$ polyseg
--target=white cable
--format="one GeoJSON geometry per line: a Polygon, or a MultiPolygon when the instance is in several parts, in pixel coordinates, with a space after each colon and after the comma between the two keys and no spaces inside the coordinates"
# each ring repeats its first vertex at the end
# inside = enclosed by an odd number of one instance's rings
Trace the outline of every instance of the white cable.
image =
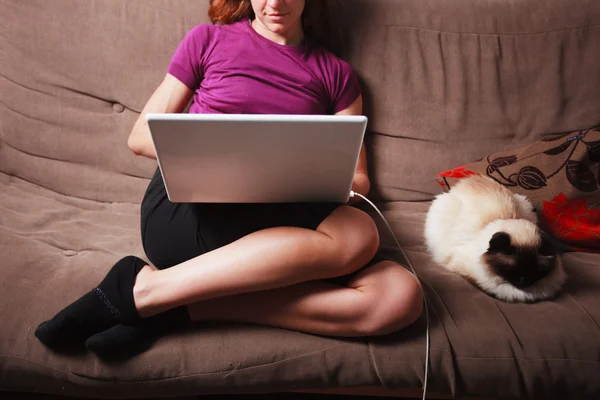
{"type": "MultiPolygon", "coordinates": [[[[424,306],[426,315],[426,348],[425,371],[423,386],[423,394],[422,399],[425,400],[426,396],[428,376],[428,365],[430,354],[430,350],[429,346],[430,342],[429,323],[429,319],[428,306],[425,293],[423,293],[424,306]]],[[[350,191],[350,197],[358,196],[369,203],[377,212],[381,217],[385,223],[389,230],[403,256],[406,260],[411,271],[416,278],[420,280],[409,259],[396,238],[392,229],[388,223],[383,215],[373,203],[364,196],[356,192],[350,191]]]]}

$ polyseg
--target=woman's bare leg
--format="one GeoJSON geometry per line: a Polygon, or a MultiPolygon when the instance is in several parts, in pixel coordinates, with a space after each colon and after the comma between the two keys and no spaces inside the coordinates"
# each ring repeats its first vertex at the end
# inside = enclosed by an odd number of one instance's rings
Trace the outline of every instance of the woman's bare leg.
{"type": "Polygon", "coordinates": [[[216,298],[189,305],[188,310],[193,321],[217,320],[253,323],[317,334],[348,337],[387,334],[401,329],[411,324],[421,315],[423,303],[423,292],[417,279],[403,267],[391,261],[382,261],[360,272],[344,287],[324,281],[305,282],[288,287],[216,298]]]}
{"type": "Polygon", "coordinates": [[[230,244],[164,270],[157,270],[147,265],[137,276],[134,288],[134,303],[141,317],[148,317],[176,307],[214,298],[283,287],[303,282],[341,276],[357,270],[364,265],[374,256],[379,244],[379,239],[375,223],[365,212],[349,206],[339,206],[319,226],[316,231],[292,227],[271,228],[252,233],[230,244]]]}

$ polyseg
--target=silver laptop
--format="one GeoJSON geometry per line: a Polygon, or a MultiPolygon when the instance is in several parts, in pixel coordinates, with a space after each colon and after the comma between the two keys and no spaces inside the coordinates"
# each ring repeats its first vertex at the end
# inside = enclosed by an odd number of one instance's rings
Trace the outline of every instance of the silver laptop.
{"type": "Polygon", "coordinates": [[[146,117],[169,200],[173,202],[250,203],[301,202],[346,202],[349,198],[352,182],[365,132],[367,121],[366,116],[291,115],[187,114],[158,114],[148,113],[146,117]]]}

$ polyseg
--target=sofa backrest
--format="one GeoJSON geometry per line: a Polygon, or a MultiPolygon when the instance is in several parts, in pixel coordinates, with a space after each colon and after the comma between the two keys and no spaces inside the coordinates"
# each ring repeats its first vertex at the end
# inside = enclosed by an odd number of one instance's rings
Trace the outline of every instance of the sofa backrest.
{"type": "Polygon", "coordinates": [[[127,138],[143,106],[163,78],[172,53],[189,28],[206,21],[207,2],[196,0],[145,0],[123,1],[32,0],[24,1],[0,0],[0,69],[2,77],[0,81],[0,170],[64,194],[103,201],[126,202],[140,202],[150,176],[156,167],[155,161],[135,156],[127,146],[127,138]]]}
{"type": "Polygon", "coordinates": [[[367,98],[366,111],[370,119],[370,134],[367,139],[374,190],[371,197],[389,200],[427,200],[442,189],[432,178],[437,173],[481,158],[491,153],[528,143],[550,133],[588,128],[600,123],[600,2],[596,0],[417,0],[343,0],[348,39],[347,57],[362,77],[367,98]]]}
{"type": "MultiPolygon", "coordinates": [[[[440,190],[432,177],[439,171],[477,159],[503,148],[524,144],[549,133],[585,128],[600,122],[600,3],[596,0],[455,0],[341,0],[341,18],[346,44],[343,54],[355,68],[361,80],[369,124],[367,144],[373,198],[388,200],[428,200],[440,190]]],[[[26,1],[0,0],[0,171],[68,195],[104,201],[139,202],[156,162],[132,155],[125,142],[142,107],[163,78],[172,53],[187,31],[197,24],[207,22],[207,0],[134,0],[122,1],[30,0],[26,1]]]]}

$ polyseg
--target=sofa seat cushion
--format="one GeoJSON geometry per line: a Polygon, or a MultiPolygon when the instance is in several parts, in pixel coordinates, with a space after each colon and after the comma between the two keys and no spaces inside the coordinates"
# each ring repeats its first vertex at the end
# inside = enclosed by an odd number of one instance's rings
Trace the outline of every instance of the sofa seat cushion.
{"type": "MultiPolygon", "coordinates": [[[[461,277],[436,265],[429,256],[422,238],[429,202],[388,202],[379,205],[423,283],[429,304],[431,340],[430,373],[430,390],[439,393],[451,393],[455,396],[562,399],[569,398],[598,398],[600,394],[600,312],[600,254],[586,253],[570,253],[565,255],[564,262],[568,278],[562,294],[554,301],[534,304],[510,304],[492,298],[477,289],[461,277]]],[[[425,342],[425,319],[421,318],[415,325],[393,334],[369,339],[374,361],[384,386],[392,388],[419,387],[423,381],[425,342]]],[[[380,232],[382,250],[391,255],[397,253],[394,242],[380,217],[373,215],[380,232]]]]}
{"type": "MultiPolygon", "coordinates": [[[[4,174],[0,174],[0,251],[2,255],[0,289],[0,390],[39,392],[74,396],[121,397],[186,396],[213,393],[277,392],[304,389],[385,385],[390,388],[418,388],[422,385],[425,356],[425,316],[412,326],[395,334],[368,338],[333,338],[255,325],[228,323],[201,323],[161,338],[147,352],[122,362],[102,361],[90,353],[63,355],[49,351],[32,335],[36,327],[98,283],[116,259],[130,253],[144,258],[139,236],[139,205],[132,203],[105,203],[66,196],[4,174]]],[[[430,392],[463,396],[538,397],[548,398],[587,397],[600,394],[600,297],[600,254],[568,254],[565,261],[569,279],[564,292],[556,301],[531,305],[502,303],[483,294],[462,279],[432,264],[425,250],[421,236],[428,203],[393,203],[379,204],[424,283],[429,302],[431,321],[430,392]]],[[[375,217],[381,229],[383,252],[394,259],[397,255],[384,225],[375,217]]]]}
{"type": "Polygon", "coordinates": [[[335,339],[268,327],[237,324],[201,324],[160,339],[147,352],[123,362],[102,361],[91,353],[65,355],[54,353],[43,346],[34,335],[37,325],[48,319],[99,283],[114,262],[125,255],[132,254],[145,259],[140,239],[139,204],[127,203],[106,203],[65,196],[17,178],[0,173],[0,275],[0,313],[2,324],[0,331],[0,391],[26,391],[77,396],[93,394],[96,398],[113,397],[116,390],[123,397],[179,396],[210,393],[269,391],[307,387],[364,386],[381,385],[370,362],[367,343],[362,340],[335,339]]]}

